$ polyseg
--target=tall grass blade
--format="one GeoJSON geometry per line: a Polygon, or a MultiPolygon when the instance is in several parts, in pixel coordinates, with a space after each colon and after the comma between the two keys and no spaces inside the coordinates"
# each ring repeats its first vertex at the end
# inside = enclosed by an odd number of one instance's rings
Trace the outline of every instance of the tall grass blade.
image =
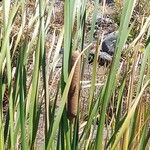
{"type": "Polygon", "coordinates": [[[134,5],[136,1],[134,0],[131,1],[127,0],[122,12],[123,15],[122,16],[119,30],[119,34],[120,36],[118,38],[115,50],[114,58],[112,64],[108,78],[106,86],[106,90],[107,89],[104,94],[102,105],[101,115],[100,120],[98,127],[97,137],[96,144],[96,150],[98,150],[102,148],[103,134],[103,132],[105,120],[106,109],[111,96],[115,85],[114,86],[117,70],[119,66],[120,56],[121,58],[121,52],[125,43],[126,43],[127,38],[129,33],[129,29],[128,28],[131,16],[133,11],[134,5]]]}
{"type": "Polygon", "coordinates": [[[135,99],[133,104],[129,111],[129,112],[121,128],[118,133],[116,138],[112,146],[112,150],[114,150],[116,147],[123,134],[128,127],[130,123],[131,118],[132,118],[139,103],[141,97],[144,91],[147,87],[148,85],[149,87],[150,81],[150,80],[148,80],[143,87],[140,92],[137,98],[135,99]]]}
{"type": "Polygon", "coordinates": [[[57,129],[58,129],[61,118],[65,105],[67,99],[68,93],[70,86],[71,82],[74,72],[77,62],[85,50],[88,50],[86,49],[90,47],[89,46],[82,52],[81,53],[75,63],[71,71],[67,82],[66,81],[66,85],[62,96],[60,106],[62,107],[59,107],[56,118],[55,119],[52,130],[52,132],[49,139],[48,145],[48,149],[50,149],[51,146],[53,141],[56,134],[57,129]]]}

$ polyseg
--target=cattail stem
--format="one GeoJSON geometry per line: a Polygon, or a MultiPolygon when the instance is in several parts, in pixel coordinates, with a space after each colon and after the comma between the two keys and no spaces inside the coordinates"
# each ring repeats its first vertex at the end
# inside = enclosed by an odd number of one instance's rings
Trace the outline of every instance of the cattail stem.
{"type": "MultiPolygon", "coordinates": [[[[79,59],[75,68],[74,74],[72,80],[69,91],[68,96],[68,118],[71,120],[76,117],[78,108],[78,100],[79,96],[80,84],[80,75],[81,67],[80,69],[81,65],[81,59],[79,59]]],[[[71,60],[71,68],[73,67],[77,59],[80,54],[80,52],[79,51],[75,51],[72,53],[71,60]]]]}

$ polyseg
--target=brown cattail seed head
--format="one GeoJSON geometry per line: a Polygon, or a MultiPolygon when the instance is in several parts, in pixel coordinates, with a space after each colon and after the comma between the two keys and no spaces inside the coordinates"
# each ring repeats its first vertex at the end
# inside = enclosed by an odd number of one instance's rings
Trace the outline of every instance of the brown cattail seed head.
{"type": "MultiPolygon", "coordinates": [[[[68,116],[70,120],[71,120],[76,117],[78,108],[78,100],[79,96],[80,84],[80,75],[81,67],[80,69],[81,65],[81,59],[79,59],[75,68],[74,74],[72,80],[69,91],[68,96],[68,116]]],[[[71,68],[73,67],[77,59],[80,54],[80,52],[79,51],[75,51],[72,53],[71,60],[71,68]]]]}

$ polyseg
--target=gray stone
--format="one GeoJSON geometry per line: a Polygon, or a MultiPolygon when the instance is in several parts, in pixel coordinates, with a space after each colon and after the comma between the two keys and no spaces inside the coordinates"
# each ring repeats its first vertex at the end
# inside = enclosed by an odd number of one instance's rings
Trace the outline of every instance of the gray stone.
{"type": "MultiPolygon", "coordinates": [[[[107,66],[111,63],[113,55],[114,55],[115,47],[117,39],[118,33],[116,30],[115,32],[113,32],[104,36],[104,39],[102,43],[102,46],[100,54],[98,60],[99,65],[103,66],[105,65],[107,66]]],[[[92,51],[89,55],[88,60],[89,64],[91,64],[94,60],[94,55],[95,55],[92,51]]]]}
{"type": "Polygon", "coordinates": [[[99,59],[98,57],[98,62],[100,66],[108,66],[112,61],[112,56],[105,52],[100,52],[99,59]]]}
{"type": "MultiPolygon", "coordinates": [[[[106,0],[106,4],[109,4],[114,3],[114,0],[106,0]]],[[[103,0],[99,0],[99,2],[103,2],[103,0]]],[[[93,0],[93,1],[94,1],[95,0],[93,0]]]]}
{"type": "MultiPolygon", "coordinates": [[[[98,62],[100,66],[107,66],[111,63],[112,59],[112,56],[105,52],[100,52],[98,59],[98,62]]],[[[89,64],[91,64],[94,60],[95,54],[94,53],[90,53],[88,59],[89,64]]]]}
{"type": "Polygon", "coordinates": [[[106,0],[106,4],[109,4],[114,3],[114,0],[106,0]]]}
{"type": "Polygon", "coordinates": [[[107,34],[104,38],[104,39],[102,43],[102,50],[100,51],[105,52],[112,56],[114,54],[116,42],[117,40],[118,32],[113,32],[109,34],[107,34]]]}

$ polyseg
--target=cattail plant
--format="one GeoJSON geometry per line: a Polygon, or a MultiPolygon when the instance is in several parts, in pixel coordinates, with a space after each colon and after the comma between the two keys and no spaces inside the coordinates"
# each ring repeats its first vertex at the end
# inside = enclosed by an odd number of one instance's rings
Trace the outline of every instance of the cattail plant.
{"type": "Polygon", "coordinates": [[[60,150],[65,149],[69,150],[84,149],[90,150],[109,149],[137,149],[141,150],[150,148],[150,127],[150,106],[149,101],[150,97],[150,16],[149,11],[150,2],[147,0],[127,0],[122,3],[118,0],[115,0],[115,6],[111,6],[111,8],[117,7],[117,12],[113,12],[115,16],[107,17],[106,6],[108,1],[104,0],[102,4],[97,0],[93,1],[81,0],[73,1],[67,0],[63,1],[57,0],[29,0],[0,0],[0,149],[24,149],[22,150],[31,149],[56,149],[60,150]],[[87,54],[93,50],[92,45],[96,44],[96,51],[95,58],[99,57],[100,47],[100,41],[104,41],[101,35],[105,35],[106,25],[110,28],[109,24],[116,24],[115,18],[117,18],[118,28],[119,32],[114,54],[111,65],[107,67],[98,66],[96,58],[93,64],[87,64],[87,54]],[[80,76],[82,82],[91,83],[90,87],[80,89],[80,76]],[[111,105],[112,109],[111,114],[111,120],[109,124],[107,123],[108,117],[107,115],[111,105]],[[99,38],[92,38],[95,33],[95,29],[99,34],[99,38]],[[90,21],[90,32],[86,32],[86,27],[90,21]],[[59,53],[62,46],[65,50],[63,56],[59,53]],[[86,109],[82,116],[79,108],[83,109],[86,109]],[[100,88],[95,87],[99,82],[102,83],[100,88]],[[81,55],[85,57],[81,66],[81,55]],[[142,51],[139,51],[141,45],[142,43],[142,51]],[[62,71],[61,76],[58,72],[62,71]],[[79,102],[81,102],[81,106],[79,107],[79,102]],[[81,51],[75,50],[80,48],[81,51]],[[64,58],[61,63],[62,56],[64,58]]]}
{"type": "MultiPolygon", "coordinates": [[[[75,68],[74,74],[72,80],[68,95],[68,118],[71,120],[76,117],[78,108],[78,99],[80,87],[80,73],[81,67],[80,69],[81,60],[79,60],[75,68]]],[[[72,53],[71,60],[71,68],[73,67],[80,53],[79,51],[75,51],[72,53]]]]}

